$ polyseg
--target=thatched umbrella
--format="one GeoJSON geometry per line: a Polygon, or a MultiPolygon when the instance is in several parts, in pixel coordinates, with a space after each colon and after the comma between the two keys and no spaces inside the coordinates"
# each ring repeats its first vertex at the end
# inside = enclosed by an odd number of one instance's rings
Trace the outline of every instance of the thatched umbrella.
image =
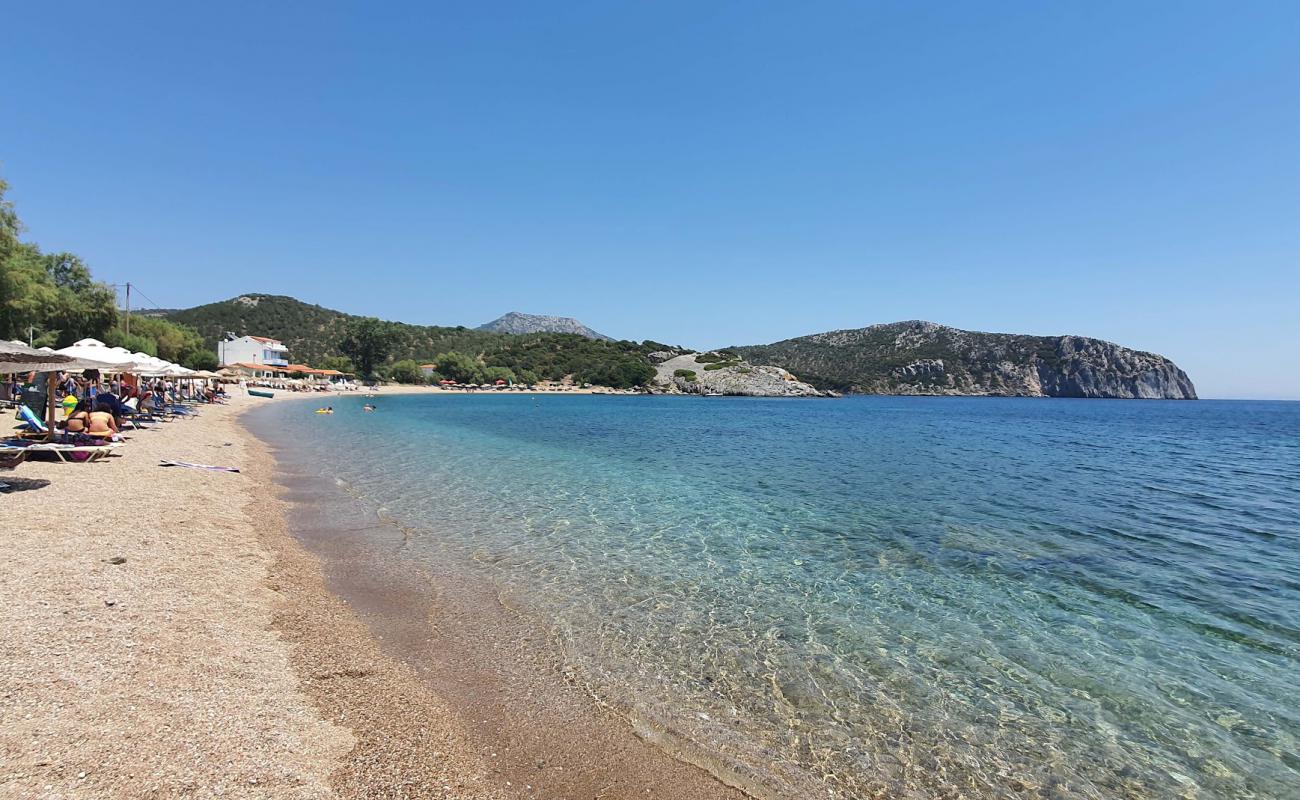
{"type": "Polygon", "coordinates": [[[17,342],[0,341],[0,374],[4,374],[35,371],[43,372],[70,368],[66,366],[76,360],[71,357],[56,353],[52,351],[32,348],[17,342]]]}
{"type": "Polygon", "coordinates": [[[47,372],[47,387],[46,420],[49,435],[53,436],[55,415],[55,394],[57,371],[71,371],[87,369],[109,370],[114,369],[113,365],[92,359],[80,358],[45,349],[34,349],[17,342],[0,341],[0,374],[36,372],[47,372]]]}

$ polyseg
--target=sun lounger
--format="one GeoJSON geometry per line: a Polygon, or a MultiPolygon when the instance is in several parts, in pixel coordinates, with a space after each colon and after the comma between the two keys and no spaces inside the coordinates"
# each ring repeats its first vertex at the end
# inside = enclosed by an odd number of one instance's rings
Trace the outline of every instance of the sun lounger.
{"type": "Polygon", "coordinates": [[[119,445],[112,443],[97,445],[78,445],[54,443],[37,443],[5,441],[0,447],[0,455],[7,455],[17,452],[23,452],[25,456],[35,453],[51,453],[59,460],[65,463],[96,461],[109,456],[119,445]]]}
{"type": "Polygon", "coordinates": [[[19,416],[32,432],[45,433],[49,431],[45,424],[35,413],[32,409],[25,405],[21,405],[19,412],[19,416]]]}
{"type": "Polygon", "coordinates": [[[25,448],[15,448],[12,450],[6,450],[0,453],[0,470],[13,470],[26,459],[27,453],[25,448]]]}

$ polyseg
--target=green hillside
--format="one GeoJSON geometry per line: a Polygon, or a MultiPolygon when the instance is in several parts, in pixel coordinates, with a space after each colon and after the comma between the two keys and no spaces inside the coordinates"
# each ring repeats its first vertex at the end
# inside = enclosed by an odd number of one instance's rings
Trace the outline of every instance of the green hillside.
{"type": "MultiPolygon", "coordinates": [[[[580,381],[613,386],[641,385],[655,374],[645,355],[666,346],[654,342],[600,341],[573,334],[542,333],[520,335],[473,330],[465,327],[421,326],[392,322],[386,323],[396,340],[387,363],[409,360],[432,362],[441,354],[457,353],[469,356],[487,367],[504,367],[518,374],[526,370],[541,378],[557,380],[569,375],[580,381]]],[[[224,334],[264,336],[279,339],[289,348],[291,360],[314,366],[341,354],[339,346],[349,322],[359,317],[284,296],[251,294],[188,309],[167,312],[167,319],[195,328],[214,349],[224,334]]]]}

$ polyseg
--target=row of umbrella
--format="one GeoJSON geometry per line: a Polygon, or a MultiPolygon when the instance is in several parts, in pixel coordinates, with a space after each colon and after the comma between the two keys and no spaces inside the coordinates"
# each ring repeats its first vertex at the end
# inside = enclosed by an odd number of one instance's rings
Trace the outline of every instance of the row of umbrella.
{"type": "Polygon", "coordinates": [[[0,374],[15,372],[93,369],[113,373],[127,373],[144,376],[164,376],[182,378],[208,378],[217,377],[214,373],[191,370],[174,363],[140,352],[135,353],[120,347],[109,347],[97,339],[83,339],[67,347],[56,350],[49,348],[30,348],[19,342],[0,342],[0,374]]]}
{"type": "Polygon", "coordinates": [[[45,415],[48,432],[47,438],[53,438],[55,429],[55,372],[94,369],[109,373],[128,373],[144,376],[167,376],[182,379],[197,379],[217,377],[214,373],[190,370],[173,363],[142,353],[133,353],[123,348],[109,347],[96,339],[84,339],[58,351],[47,348],[33,348],[16,341],[0,341],[0,374],[35,372],[48,373],[47,405],[45,415]]]}

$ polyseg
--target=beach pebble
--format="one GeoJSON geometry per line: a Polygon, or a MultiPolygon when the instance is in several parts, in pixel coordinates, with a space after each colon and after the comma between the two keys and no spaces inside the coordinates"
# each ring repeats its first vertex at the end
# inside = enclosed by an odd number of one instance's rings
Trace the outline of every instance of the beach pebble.
{"type": "Polygon", "coordinates": [[[108,599],[104,600],[104,602],[107,607],[112,607],[116,605],[117,601],[108,599]]]}
{"type": "Polygon", "coordinates": [[[107,558],[107,563],[114,565],[120,565],[126,563],[127,559],[123,556],[114,556],[108,559],[107,558]]]}

